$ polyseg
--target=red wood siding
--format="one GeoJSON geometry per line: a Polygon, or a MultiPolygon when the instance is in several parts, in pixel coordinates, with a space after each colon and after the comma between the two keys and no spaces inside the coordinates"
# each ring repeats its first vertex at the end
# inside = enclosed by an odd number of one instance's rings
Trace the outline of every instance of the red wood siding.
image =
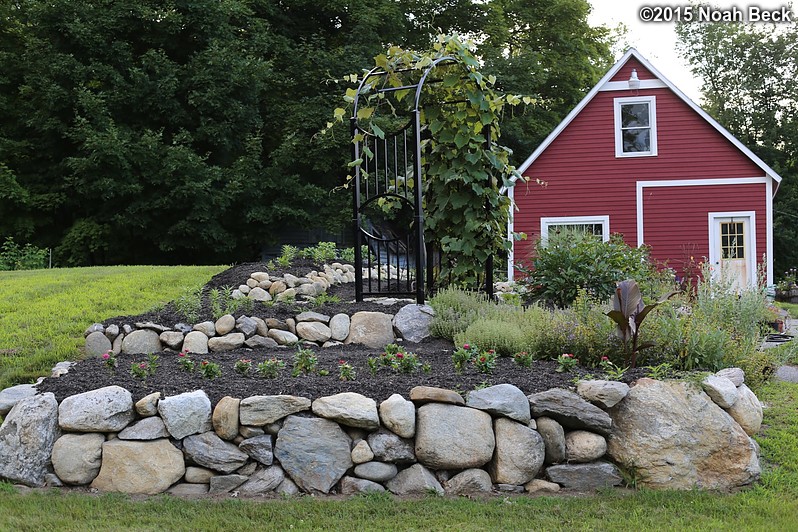
{"type": "Polygon", "coordinates": [[[765,184],[745,184],[741,185],[683,186],[643,188],[643,198],[644,242],[651,246],[653,258],[675,269],[679,275],[683,275],[685,266],[692,256],[696,264],[709,258],[709,212],[756,211],[756,261],[761,264],[766,248],[766,216],[767,188],[765,184]]]}
{"type": "MultiPolygon", "coordinates": [[[[528,234],[528,240],[515,243],[515,261],[528,260],[535,241],[540,235],[540,217],[610,215],[610,232],[623,234],[627,244],[637,246],[636,201],[636,182],[641,181],[764,177],[764,172],[668,88],[599,92],[523,174],[531,181],[516,184],[514,195],[518,210],[514,215],[514,230],[528,234]],[[615,158],[613,98],[637,96],[656,96],[656,112],[658,156],[615,158]],[[533,183],[536,178],[546,182],[545,188],[533,183]]],[[[669,194],[666,190],[657,189],[650,219],[646,211],[644,239],[654,247],[655,256],[674,260],[683,258],[681,254],[674,256],[685,238],[703,238],[702,245],[707,248],[707,211],[757,210],[757,251],[760,256],[765,250],[765,185],[756,185],[756,193],[749,187],[741,194],[732,186],[711,187],[717,199],[713,199],[698,187],[688,187],[671,194],[674,209],[682,214],[669,217],[666,227],[660,229],[656,224],[666,222],[656,216],[657,209],[668,209],[656,203],[669,194]],[[676,218],[685,218],[687,204],[701,221],[696,233],[667,235],[676,218]],[[703,200],[687,200],[695,195],[703,200]],[[654,241],[647,241],[650,233],[654,241]]],[[[633,58],[612,78],[618,81],[628,79],[632,68],[637,68],[639,79],[652,79],[653,75],[633,58]]]]}
{"type": "Polygon", "coordinates": [[[632,69],[636,69],[637,71],[638,79],[643,80],[657,79],[655,75],[652,73],[636,59],[632,57],[615,74],[610,81],[626,81],[630,78],[632,69]]]}

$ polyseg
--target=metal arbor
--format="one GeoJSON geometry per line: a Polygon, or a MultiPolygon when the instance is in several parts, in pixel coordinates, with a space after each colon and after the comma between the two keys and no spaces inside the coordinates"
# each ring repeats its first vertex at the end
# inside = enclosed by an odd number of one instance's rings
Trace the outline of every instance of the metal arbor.
{"type": "MultiPolygon", "coordinates": [[[[426,294],[424,273],[426,268],[426,287],[430,289],[436,279],[435,274],[443,258],[425,242],[424,228],[421,107],[420,102],[425,84],[439,83],[441,80],[427,80],[431,72],[440,65],[459,63],[454,57],[447,56],[434,60],[421,74],[416,83],[385,83],[389,73],[379,67],[374,68],[363,77],[354,96],[353,107],[350,123],[353,142],[352,155],[354,170],[353,183],[353,223],[355,246],[356,301],[362,301],[365,296],[397,296],[414,297],[420,305],[424,303],[426,294]],[[406,111],[407,121],[387,131],[375,126],[367,127],[360,123],[361,95],[375,94],[381,97],[400,91],[413,93],[412,109],[406,111]]],[[[492,255],[487,263],[485,281],[486,290],[492,295],[492,255]]],[[[420,70],[409,68],[392,73],[414,73],[420,70]]]]}

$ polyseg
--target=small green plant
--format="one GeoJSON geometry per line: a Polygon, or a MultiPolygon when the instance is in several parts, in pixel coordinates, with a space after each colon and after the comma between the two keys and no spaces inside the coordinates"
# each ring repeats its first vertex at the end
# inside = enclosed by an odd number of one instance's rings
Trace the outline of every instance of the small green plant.
{"type": "Polygon", "coordinates": [[[190,353],[186,350],[182,350],[178,355],[178,363],[183,370],[189,372],[194,371],[195,367],[195,363],[190,357],[190,353]]]}
{"type": "Polygon", "coordinates": [[[351,381],[355,379],[356,373],[352,365],[348,363],[344,360],[339,360],[339,367],[338,365],[339,373],[339,380],[344,381],[351,381]]]}
{"type": "Polygon", "coordinates": [[[138,378],[144,380],[149,376],[155,373],[155,369],[151,367],[147,361],[141,361],[137,362],[132,362],[131,365],[130,371],[133,377],[138,378]]]}
{"type": "Polygon", "coordinates": [[[206,360],[202,360],[199,366],[199,370],[203,377],[207,379],[213,379],[221,376],[222,372],[219,364],[206,360]]]}
{"type": "Polygon", "coordinates": [[[367,364],[370,372],[372,376],[375,376],[379,367],[380,361],[380,357],[367,357],[367,364]]]}
{"type": "Polygon", "coordinates": [[[302,374],[309,374],[317,371],[318,358],[313,350],[306,348],[298,347],[294,355],[292,373],[292,377],[297,377],[302,374]]]}
{"type": "Polygon", "coordinates": [[[107,367],[112,371],[116,368],[117,364],[117,360],[113,352],[107,352],[103,353],[101,357],[107,367]]]}
{"type": "Polygon", "coordinates": [[[380,365],[387,366],[400,373],[409,374],[421,369],[423,365],[418,356],[414,353],[406,351],[404,347],[401,347],[396,344],[389,344],[385,346],[384,351],[380,357],[380,365]]]}
{"type": "Polygon", "coordinates": [[[655,366],[648,366],[645,368],[648,372],[648,377],[657,380],[663,380],[673,374],[673,366],[669,363],[665,362],[655,366]]]}
{"type": "Polygon", "coordinates": [[[610,361],[608,357],[604,356],[601,359],[599,366],[601,367],[604,372],[607,379],[616,381],[620,380],[629,368],[620,368],[610,361]]]}
{"type": "Polygon", "coordinates": [[[534,360],[531,354],[525,351],[516,353],[513,357],[513,361],[520,366],[527,368],[531,367],[533,360],[534,360]]]}
{"type": "Polygon", "coordinates": [[[342,261],[349,264],[355,264],[355,250],[353,246],[348,248],[344,248],[339,250],[339,255],[342,261]]]}
{"type": "MultiPolygon", "coordinates": [[[[279,374],[286,366],[285,362],[274,357],[273,357],[256,365],[256,373],[261,376],[267,378],[276,378],[279,374]]],[[[251,364],[251,361],[247,361],[251,364]]]]}
{"type": "Polygon", "coordinates": [[[468,363],[473,364],[477,370],[482,373],[489,374],[495,369],[498,358],[498,354],[494,349],[480,350],[476,345],[469,343],[465,343],[453,352],[452,359],[456,372],[461,373],[468,363]]]}
{"type": "Polygon", "coordinates": [[[340,297],[336,295],[332,295],[325,293],[323,293],[315,297],[315,298],[311,303],[313,307],[320,307],[326,304],[336,304],[341,302],[340,297]]]}
{"type": "Polygon", "coordinates": [[[184,319],[190,323],[196,323],[199,319],[202,308],[202,287],[185,289],[181,295],[172,303],[176,312],[184,317],[184,319]]]}
{"type": "Polygon", "coordinates": [[[320,264],[332,261],[337,257],[337,250],[335,242],[319,242],[316,246],[312,246],[304,249],[300,252],[300,256],[311,259],[315,262],[320,264]]]}
{"type": "Polygon", "coordinates": [[[234,363],[234,370],[241,375],[248,375],[252,368],[252,359],[247,359],[241,358],[234,363]]]}
{"type": "Polygon", "coordinates": [[[317,371],[320,376],[327,376],[330,374],[329,370],[323,369],[317,371]]]}
{"type": "Polygon", "coordinates": [[[569,372],[579,364],[578,360],[573,354],[569,353],[564,353],[557,358],[558,367],[554,370],[559,373],[569,372]]]}

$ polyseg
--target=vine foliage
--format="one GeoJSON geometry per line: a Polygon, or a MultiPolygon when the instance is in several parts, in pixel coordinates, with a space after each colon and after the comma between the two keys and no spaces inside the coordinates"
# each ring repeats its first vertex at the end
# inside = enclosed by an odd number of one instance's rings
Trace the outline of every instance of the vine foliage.
{"type": "MultiPolygon", "coordinates": [[[[509,162],[510,150],[497,142],[501,135],[500,121],[506,106],[535,103],[532,97],[500,94],[495,88],[497,78],[480,73],[480,63],[473,53],[473,44],[454,36],[439,35],[430,50],[421,53],[394,47],[375,57],[376,76],[368,74],[346,76],[345,81],[359,84],[359,88],[348,88],[344,96],[347,105],[334,110],[334,118],[340,122],[353,113],[354,102],[358,99],[354,119],[358,121],[359,129],[352,141],[361,143],[367,134],[382,138],[405,127],[415,111],[420,114],[422,181],[425,242],[439,251],[443,257],[441,273],[462,284],[473,284],[491,254],[511,248],[507,233],[511,202],[505,193],[521,176],[509,162]],[[420,93],[416,99],[416,85],[423,80],[420,93]]],[[[351,170],[357,167],[362,177],[374,155],[366,147],[360,157],[349,164],[351,170]]],[[[405,176],[397,177],[392,186],[417,186],[409,168],[405,176]]],[[[387,212],[398,207],[386,200],[380,207],[387,212]]],[[[346,187],[355,178],[349,174],[346,187]]]]}

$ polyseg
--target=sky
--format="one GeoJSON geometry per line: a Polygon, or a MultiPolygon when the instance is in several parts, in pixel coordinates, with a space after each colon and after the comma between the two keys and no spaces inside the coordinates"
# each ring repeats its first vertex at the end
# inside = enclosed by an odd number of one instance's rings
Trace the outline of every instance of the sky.
{"type": "MultiPolygon", "coordinates": [[[[588,20],[592,25],[604,24],[612,28],[623,22],[628,28],[627,42],[634,47],[664,76],[696,103],[701,104],[700,91],[701,81],[691,73],[685,60],[680,57],[676,49],[675,22],[643,22],[640,18],[641,8],[655,6],[668,7],[675,9],[690,5],[688,0],[667,4],[659,0],[647,1],[603,0],[589,0],[593,8],[588,20]]],[[[747,17],[748,7],[757,7],[770,10],[786,6],[789,0],[773,1],[716,2],[718,15],[729,13],[734,5],[747,17]]]]}

